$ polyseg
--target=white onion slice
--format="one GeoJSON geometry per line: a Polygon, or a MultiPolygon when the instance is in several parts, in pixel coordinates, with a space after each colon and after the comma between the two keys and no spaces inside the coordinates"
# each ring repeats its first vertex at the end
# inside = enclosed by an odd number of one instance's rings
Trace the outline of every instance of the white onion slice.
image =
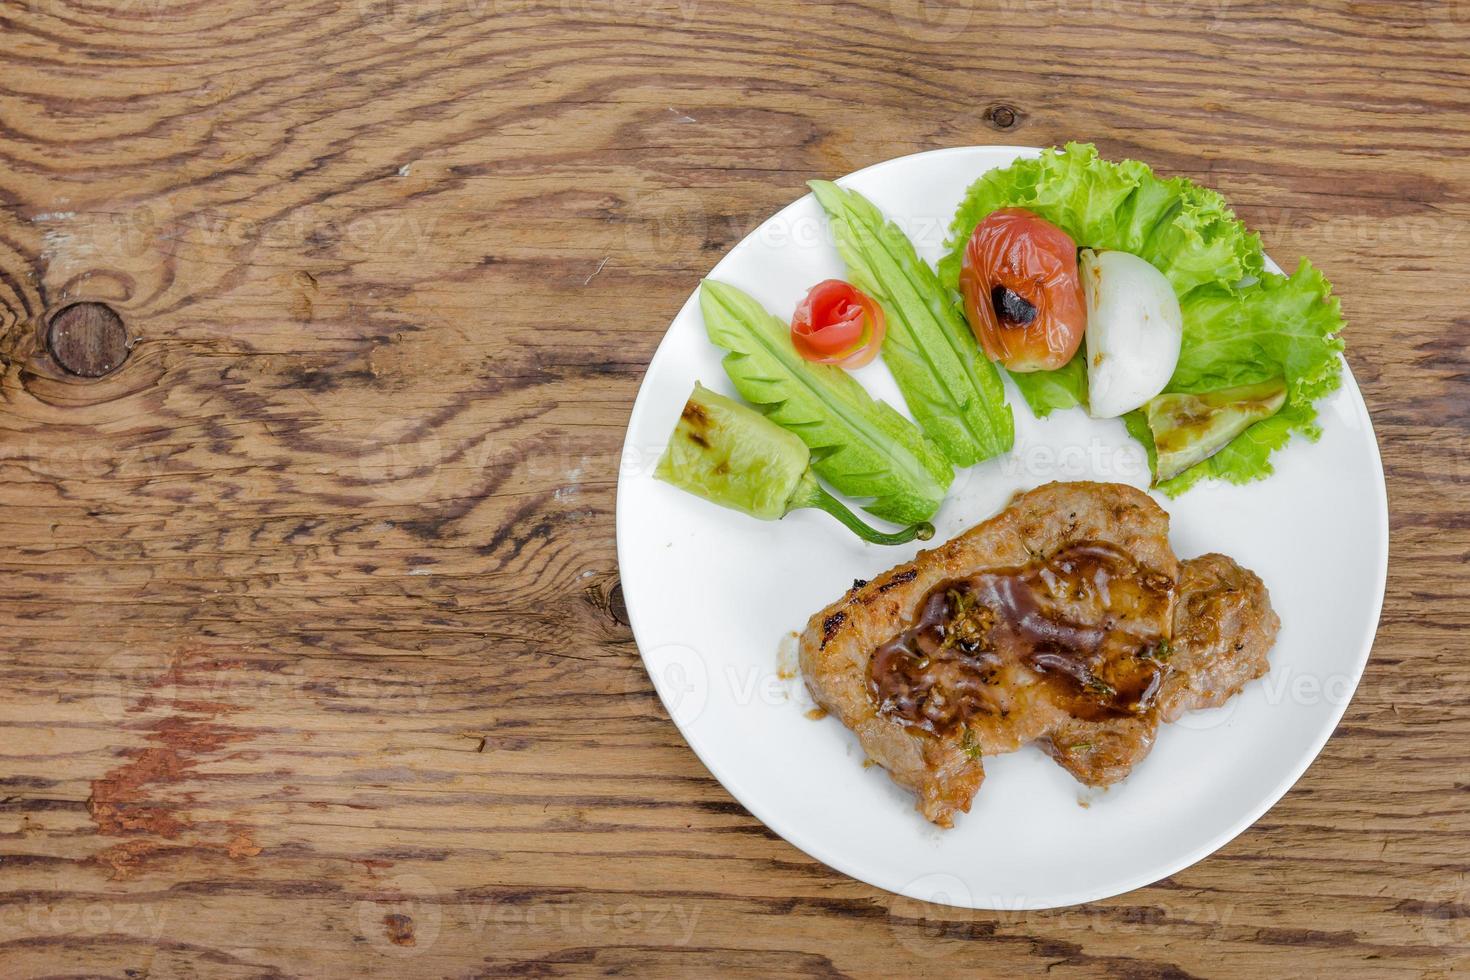
{"type": "Polygon", "coordinates": [[[1090,414],[1097,418],[1114,418],[1136,409],[1161,392],[1171,377],[1178,362],[1183,330],[1181,309],[1173,289],[1165,276],[1143,258],[1121,251],[1087,251],[1081,253],[1080,268],[1087,310],[1087,324],[1085,334],[1090,414]]]}

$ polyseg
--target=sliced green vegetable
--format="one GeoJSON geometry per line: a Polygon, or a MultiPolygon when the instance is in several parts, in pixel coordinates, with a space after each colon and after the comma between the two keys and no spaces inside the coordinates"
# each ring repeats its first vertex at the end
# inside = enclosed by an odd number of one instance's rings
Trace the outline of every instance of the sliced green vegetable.
{"type": "Polygon", "coordinates": [[[982,354],[962,315],[951,305],[933,270],[918,255],[909,238],[862,195],[826,181],[809,181],[809,185],[827,213],[851,282],[882,305],[888,328],[881,353],[915,418],[953,464],[964,467],[1010,450],[1014,440],[1013,418],[997,368],[982,354]]]}
{"type": "Polygon", "coordinates": [[[1173,393],[1156,396],[1145,407],[1156,455],[1156,481],[1167,481],[1219,452],[1251,426],[1275,414],[1287,401],[1287,387],[1283,379],[1273,380],[1200,394],[1173,393]]]}
{"type": "MultiPolygon", "coordinates": [[[[1026,207],[1065,229],[1081,247],[1124,250],[1143,257],[1167,276],[1180,299],[1185,328],[1180,361],[1164,393],[1201,393],[1284,377],[1287,401],[1273,416],[1248,427],[1222,449],[1172,479],[1161,476],[1161,489],[1175,496],[1206,476],[1240,483],[1270,475],[1269,456],[1297,431],[1313,439],[1319,434],[1313,403],[1340,384],[1341,315],[1326,279],[1305,260],[1291,278],[1265,273],[1259,238],[1239,222],[1219,194],[1181,178],[1161,179],[1139,161],[1112,162],[1099,159],[1091,145],[1071,144],[984,174],[968,191],[952,224],[948,254],[938,264],[939,279],[950,289],[956,289],[964,246],[979,221],[1000,207],[1026,207]]],[[[1037,416],[1087,402],[1085,365],[1077,377],[1075,361],[1056,371],[1012,377],[1037,416]]],[[[1143,416],[1124,417],[1128,430],[1153,451],[1143,416]]]]}
{"type": "Polygon", "coordinates": [[[809,465],[810,453],[803,441],[754,410],[697,384],[686,402],[666,450],[656,468],[654,476],[694,494],[762,520],[778,520],[788,512],[793,494],[809,465]]]}
{"type": "Polygon", "coordinates": [[[908,420],[886,403],[872,399],[857,381],[839,368],[803,361],[791,344],[788,325],[766,311],[756,300],[735,287],[707,279],[701,287],[701,307],[710,341],[729,351],[722,364],[741,395],[767,417],[798,436],[810,450],[812,469],[845,496],[864,501],[863,508],[877,517],[904,525],[928,520],[935,514],[953,478],[953,469],[940,451],[908,420]]]}
{"type": "Polygon", "coordinates": [[[879,532],[866,524],[822,488],[809,468],[810,451],[799,438],[754,410],[696,383],[654,474],[659,479],[711,501],[764,520],[778,520],[794,509],[813,507],[824,510],[867,541],[879,544],[901,544],[918,538],[924,540],[933,536],[933,525],[921,522],[895,533],[879,532]]]}

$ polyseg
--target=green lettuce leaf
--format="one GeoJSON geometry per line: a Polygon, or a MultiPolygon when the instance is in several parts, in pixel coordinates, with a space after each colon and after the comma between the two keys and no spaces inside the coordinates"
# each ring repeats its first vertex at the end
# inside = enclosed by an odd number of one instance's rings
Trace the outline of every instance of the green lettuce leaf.
{"type": "Polygon", "coordinates": [[[1080,350],[1064,367],[1050,371],[1007,373],[1036,417],[1043,418],[1055,410],[1086,406],[1088,393],[1085,350],[1080,350]]]}
{"type": "Polygon", "coordinates": [[[1334,335],[1343,327],[1338,300],[1332,296],[1330,283],[1309,261],[1304,260],[1291,278],[1265,272],[1253,286],[1238,290],[1214,289],[1196,291],[1180,300],[1184,316],[1184,334],[1180,359],[1166,391],[1201,392],[1285,376],[1289,387],[1289,404],[1305,405],[1335,389],[1340,381],[1342,340],[1334,335]]]}
{"type": "Polygon", "coordinates": [[[877,517],[904,525],[926,521],[936,513],[953,478],[953,470],[943,455],[914,424],[884,402],[872,399],[858,382],[840,368],[803,361],[790,342],[789,325],[769,313],[747,293],[727,284],[705,279],[701,289],[701,308],[710,341],[728,351],[722,366],[743,397],[773,421],[800,437],[812,453],[811,468],[841,493],[864,502],[864,508],[877,517]]]}
{"type": "Polygon", "coordinates": [[[1008,451],[1014,442],[1013,418],[996,365],[984,357],[962,315],[955,310],[932,269],[919,256],[907,236],[863,196],[824,180],[808,183],[827,214],[851,282],[874,299],[883,310],[888,328],[881,353],[915,419],[955,466],[965,467],[1008,451]]]}
{"type": "Polygon", "coordinates": [[[1184,299],[1185,333],[1180,361],[1166,391],[1199,393],[1284,377],[1287,385],[1287,403],[1278,413],[1250,427],[1221,451],[1160,487],[1175,496],[1206,476],[1243,484],[1272,473],[1269,456],[1288,442],[1294,431],[1314,440],[1320,436],[1314,402],[1340,386],[1343,341],[1336,335],[1343,327],[1339,303],[1324,275],[1305,259],[1291,278],[1265,272],[1256,285],[1233,292],[1217,289],[1197,291],[1184,299]]]}
{"type": "MultiPolygon", "coordinates": [[[[985,174],[970,187],[951,226],[948,252],[938,265],[939,280],[955,294],[965,244],[979,222],[999,207],[1024,207],[1059,225],[1082,247],[1124,250],[1145,258],[1171,280],[1185,318],[1181,360],[1165,392],[1203,392],[1285,376],[1290,394],[1279,414],[1250,427],[1219,453],[1160,486],[1177,495],[1207,476],[1242,483],[1271,474],[1269,458],[1295,431],[1314,439],[1318,433],[1313,402],[1340,384],[1341,314],[1326,279],[1306,261],[1291,278],[1265,273],[1260,240],[1237,219],[1220,194],[1181,178],[1162,179],[1139,161],[1109,162],[1098,157],[1094,146],[1074,143],[985,174]]],[[[1012,376],[1035,414],[1086,404],[1086,363],[1076,359],[1057,371],[1012,376]]],[[[1153,455],[1146,421],[1139,412],[1124,423],[1153,455]]]]}
{"type": "Polygon", "coordinates": [[[983,175],[968,191],[951,225],[948,252],[939,265],[940,281],[956,291],[963,251],[975,227],[990,213],[1002,207],[1024,207],[1066,230],[1080,247],[1126,250],[1147,259],[1164,273],[1181,296],[1206,284],[1229,287],[1260,272],[1264,264],[1259,238],[1244,227],[1219,194],[1182,178],[1160,179],[1140,161],[1113,162],[1100,159],[1093,145],[1073,143],[983,175]]]}

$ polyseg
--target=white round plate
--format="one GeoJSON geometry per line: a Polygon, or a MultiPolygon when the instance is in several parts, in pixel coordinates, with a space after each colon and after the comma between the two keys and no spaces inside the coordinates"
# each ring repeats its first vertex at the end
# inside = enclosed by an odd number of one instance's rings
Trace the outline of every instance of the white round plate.
{"type": "MultiPolygon", "coordinates": [[[[1387,503],[1377,444],[1362,397],[1348,370],[1340,390],[1320,403],[1321,440],[1296,439],[1274,457],[1276,474],[1245,487],[1205,482],[1176,500],[1154,495],[1172,516],[1171,544],[1181,559],[1220,550],[1262,576],[1283,623],[1268,674],[1226,705],[1162,727],[1154,751],[1126,780],[1105,791],[1088,790],[1034,748],[985,760],[987,777],[972,806],[948,832],[931,826],[914,810],[914,798],[865,760],[855,737],[834,718],[815,720],[796,667],[794,631],[851,585],[912,557],[921,545],[885,547],[864,544],[826,515],[809,509],[767,524],[655,481],[652,471],[695,380],[733,395],[692,295],[674,320],[649,367],[630,420],[617,499],[617,553],[630,620],[650,675],[667,709],[702,762],[751,813],[799,849],[856,879],[916,899],[981,909],[1038,909],[1102,899],[1154,882],[1206,857],[1250,825],[1285,793],[1315,757],[1341,717],[1364,668],[1381,610],[1387,567],[1387,503]]],[[[1117,421],[1094,421],[1075,409],[1037,421],[1013,390],[1017,437],[1012,453],[961,472],[937,518],[936,544],[995,514],[1015,491],[1055,480],[1108,480],[1147,486],[1144,455],[1117,421]]],[[[1039,151],[1015,147],[965,147],[922,153],[878,164],[838,181],[863,193],[907,231],[926,260],[937,261],[950,220],[967,186],[987,170],[1039,151]]],[[[709,275],[745,289],[784,319],[813,283],[845,275],[818,204],[808,194],[768,220],[727,255],[709,275]]],[[[886,368],[877,362],[857,373],[870,392],[902,410],[904,403],[886,368]]]]}

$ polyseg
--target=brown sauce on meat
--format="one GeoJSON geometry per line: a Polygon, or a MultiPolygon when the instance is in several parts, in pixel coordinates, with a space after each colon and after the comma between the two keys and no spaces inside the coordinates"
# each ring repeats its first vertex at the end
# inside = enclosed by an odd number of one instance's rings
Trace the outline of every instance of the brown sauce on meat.
{"type": "Polygon", "coordinates": [[[997,692],[1001,671],[1022,667],[1046,683],[1076,717],[1093,719],[1145,713],[1152,709],[1162,680],[1173,583],[1168,577],[1141,567],[1127,554],[1105,543],[1082,542],[1020,568],[988,571],[936,585],[920,603],[913,625],[874,652],[868,664],[868,693],[881,714],[903,720],[910,728],[936,735],[950,734],[976,715],[1006,716],[1007,707],[997,692]]]}

